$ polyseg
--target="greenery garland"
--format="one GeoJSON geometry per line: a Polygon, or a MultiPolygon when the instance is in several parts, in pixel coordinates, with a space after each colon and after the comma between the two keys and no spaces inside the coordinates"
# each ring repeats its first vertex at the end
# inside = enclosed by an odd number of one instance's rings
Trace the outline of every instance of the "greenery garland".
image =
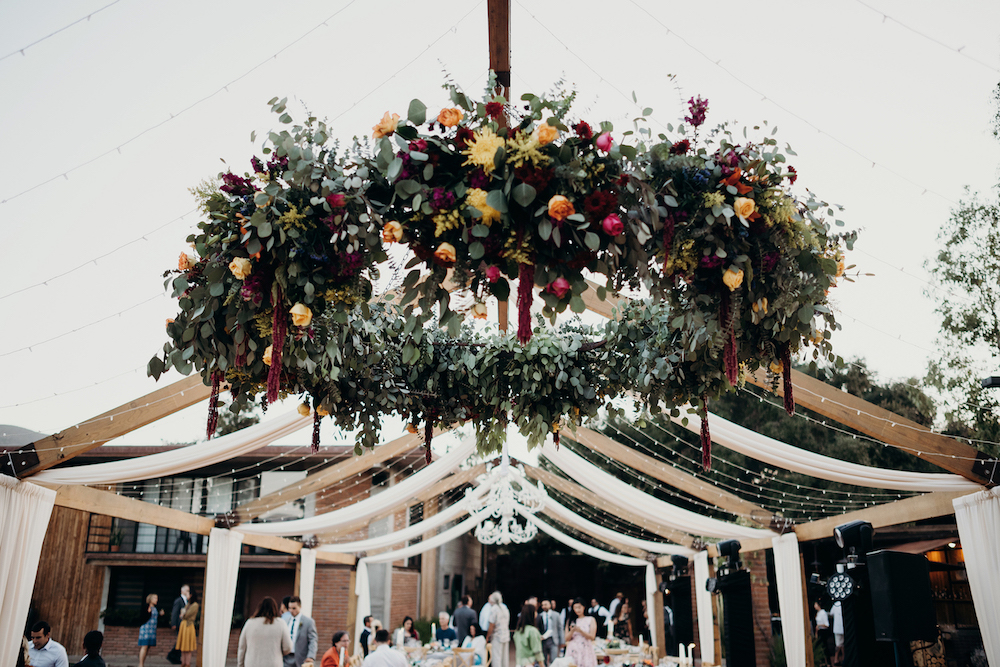
{"type": "MultiPolygon", "coordinates": [[[[829,335],[838,327],[826,298],[844,270],[843,246],[851,247],[855,236],[831,231],[832,208],[812,198],[796,201],[786,187],[798,177],[772,138],[737,146],[724,125],[698,140],[708,103],[695,98],[673,141],[637,125],[637,146],[615,143],[611,124],[569,120],[574,94],[522,95],[523,111],[492,94],[492,77],[482,102],[473,102],[454,86],[446,86],[453,103],[427,125],[426,105],[413,100],[406,121],[388,112],[373,129],[374,143],[359,141],[347,152],[330,143],[328,126],[316,118],[269,135],[251,175],[226,173],[197,189],[206,216],[168,280],[181,311],[166,327],[170,340],[147,369],[156,378],[170,366],[187,375],[194,367],[217,389],[224,380],[233,394],[234,411],[263,394],[265,405],[287,394],[304,396],[303,413],[325,416],[358,433],[357,450],[377,444],[382,415],[396,413],[430,436],[433,425],[475,424],[482,452],[497,451],[509,420],[534,446],[566,424],[576,425],[624,395],[674,410],[691,401],[707,412],[707,401],[739,384],[741,374],[763,366],[786,378],[791,354],[813,345],[815,358],[834,359],[829,335]],[[532,287],[541,288],[542,312],[551,319],[567,308],[582,313],[588,277],[604,276],[598,297],[626,285],[647,288],[653,299],[630,303],[601,330],[572,325],[531,328],[532,287]],[[485,316],[484,297],[509,298],[512,279],[518,278],[518,337],[479,334],[449,304],[452,284],[472,291],[474,316],[485,316]],[[371,299],[387,244],[399,242],[413,251],[397,302],[371,299]]],[[[292,124],[284,99],[270,101],[283,124],[292,124]]]]}

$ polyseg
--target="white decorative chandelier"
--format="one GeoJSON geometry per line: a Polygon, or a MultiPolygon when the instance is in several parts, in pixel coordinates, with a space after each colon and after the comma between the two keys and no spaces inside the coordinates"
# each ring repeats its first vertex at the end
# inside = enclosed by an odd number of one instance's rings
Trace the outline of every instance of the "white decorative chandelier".
{"type": "Polygon", "coordinates": [[[483,520],[475,529],[475,536],[482,544],[501,545],[513,543],[522,544],[532,539],[537,535],[538,529],[534,524],[528,522],[522,523],[514,517],[519,511],[534,514],[543,508],[546,496],[544,489],[533,485],[520,475],[513,476],[505,462],[489,472],[484,483],[490,489],[484,497],[473,504],[469,511],[490,517],[483,520]]]}

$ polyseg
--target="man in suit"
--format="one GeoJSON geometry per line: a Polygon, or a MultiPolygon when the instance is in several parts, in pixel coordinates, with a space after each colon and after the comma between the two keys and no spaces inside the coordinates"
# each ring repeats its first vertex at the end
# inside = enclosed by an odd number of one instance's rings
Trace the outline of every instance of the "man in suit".
{"type": "Polygon", "coordinates": [[[180,624],[180,618],[190,596],[190,590],[188,584],[181,585],[180,596],[174,601],[171,615],[170,624],[172,629],[177,630],[180,624]]]}
{"type": "Polygon", "coordinates": [[[360,635],[359,641],[364,657],[367,657],[369,653],[369,645],[372,632],[372,616],[368,615],[363,618],[364,628],[360,635]]]}
{"type": "Polygon", "coordinates": [[[550,665],[552,661],[558,658],[559,648],[564,642],[563,637],[563,627],[559,613],[553,610],[550,600],[541,600],[541,610],[535,622],[542,638],[542,649],[546,667],[550,665]]]}
{"type": "Polygon", "coordinates": [[[301,667],[305,665],[312,667],[314,663],[318,647],[318,636],[314,620],[301,613],[301,600],[297,595],[289,598],[288,609],[292,616],[289,626],[293,652],[284,656],[283,661],[284,667],[301,667]]]}
{"type": "Polygon", "coordinates": [[[472,608],[472,597],[467,595],[461,599],[461,604],[455,611],[452,617],[455,625],[458,641],[461,644],[469,633],[469,627],[477,622],[477,614],[472,608]]]}

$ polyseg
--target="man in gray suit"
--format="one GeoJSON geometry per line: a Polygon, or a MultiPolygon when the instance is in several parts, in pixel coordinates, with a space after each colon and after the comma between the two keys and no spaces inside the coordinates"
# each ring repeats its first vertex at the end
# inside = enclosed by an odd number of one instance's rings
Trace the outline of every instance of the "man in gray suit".
{"type": "Polygon", "coordinates": [[[180,616],[187,604],[187,602],[190,597],[190,590],[188,584],[181,585],[180,595],[174,602],[172,609],[170,624],[172,629],[176,630],[180,624],[180,616]]]}
{"type": "Polygon", "coordinates": [[[541,610],[536,620],[537,627],[542,637],[542,652],[544,656],[546,667],[558,658],[560,646],[565,643],[563,635],[564,630],[560,614],[552,609],[551,600],[541,600],[541,610]]]}
{"type": "Polygon", "coordinates": [[[291,596],[288,605],[288,609],[292,616],[289,622],[290,633],[293,651],[289,654],[284,656],[283,661],[284,667],[301,667],[306,666],[311,667],[314,663],[318,647],[318,636],[314,620],[301,613],[301,599],[297,596],[291,596]]]}

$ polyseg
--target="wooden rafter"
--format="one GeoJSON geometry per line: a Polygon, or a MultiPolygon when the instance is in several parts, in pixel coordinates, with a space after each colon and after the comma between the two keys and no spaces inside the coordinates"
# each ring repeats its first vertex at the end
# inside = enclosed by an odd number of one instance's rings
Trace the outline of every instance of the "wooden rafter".
{"type": "Polygon", "coordinates": [[[0,464],[0,473],[10,474],[22,478],[32,475],[74,458],[111,440],[206,399],[211,395],[211,388],[204,385],[200,376],[193,375],[165,387],[23,447],[4,456],[5,461],[0,464]]]}

